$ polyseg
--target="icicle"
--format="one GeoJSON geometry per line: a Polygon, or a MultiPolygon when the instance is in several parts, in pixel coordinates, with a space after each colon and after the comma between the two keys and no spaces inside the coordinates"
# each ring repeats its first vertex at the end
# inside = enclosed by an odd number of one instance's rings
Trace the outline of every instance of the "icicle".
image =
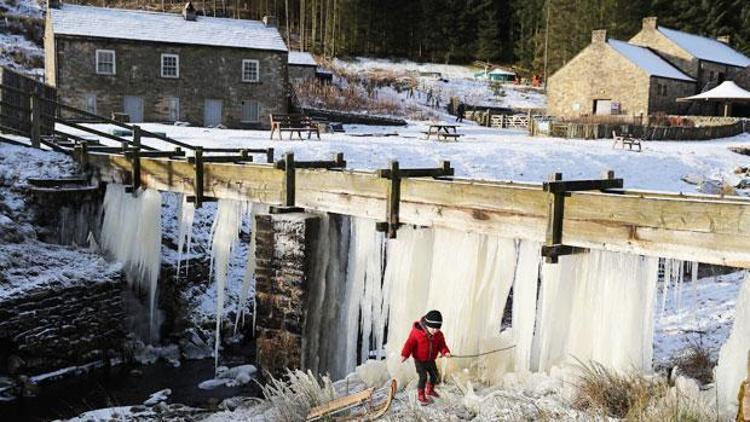
{"type": "Polygon", "coordinates": [[[536,311],[539,270],[541,263],[541,253],[539,244],[531,241],[520,241],[519,256],[516,269],[513,291],[512,324],[515,342],[515,371],[529,371],[531,367],[531,351],[533,339],[536,311]]]}
{"type": "Polygon", "coordinates": [[[223,318],[225,295],[225,289],[230,259],[238,240],[238,236],[242,222],[244,203],[228,199],[219,199],[216,216],[211,229],[211,254],[210,267],[216,284],[217,298],[216,324],[214,353],[215,357],[215,364],[218,368],[221,323],[223,318]]]}
{"type": "Polygon", "coordinates": [[[555,366],[571,361],[572,356],[584,361],[594,360],[616,370],[649,370],[651,363],[653,336],[653,315],[658,269],[658,259],[625,254],[593,250],[589,253],[560,258],[560,264],[544,265],[535,353],[538,370],[548,370],[555,366]]]}
{"type": "MultiPolygon", "coordinates": [[[[246,306],[251,286],[255,276],[256,262],[255,258],[257,223],[256,225],[255,215],[267,212],[268,207],[262,204],[252,203],[248,209],[248,214],[251,224],[250,242],[249,243],[247,261],[237,307],[237,313],[235,321],[234,333],[236,334],[241,320],[243,324],[246,311],[246,306]]],[[[255,304],[255,296],[253,293],[253,324],[252,322],[253,335],[255,332],[256,311],[255,304]]]]}
{"type": "Polygon", "coordinates": [[[102,224],[102,247],[118,261],[122,263],[127,276],[128,283],[143,292],[147,292],[150,311],[150,341],[154,340],[156,335],[155,314],[156,291],[160,269],[161,243],[161,196],[158,191],[151,189],[140,191],[134,196],[126,192],[123,186],[109,183],[105,194],[103,210],[104,214],[102,224]]]}
{"type": "Polygon", "coordinates": [[[720,349],[718,364],[715,370],[719,408],[730,418],[734,416],[738,407],[737,394],[741,383],[745,377],[750,376],[748,364],[750,357],[750,273],[746,273],[735,309],[734,322],[728,340],[720,349]]]}
{"type": "Polygon", "coordinates": [[[189,257],[191,245],[192,231],[195,209],[195,204],[187,201],[187,195],[182,195],[182,199],[179,206],[178,215],[178,249],[177,274],[179,277],[183,253],[187,255],[186,264],[186,272],[187,274],[189,263],[189,257]]]}
{"type": "Polygon", "coordinates": [[[668,296],[669,290],[669,286],[671,278],[671,259],[663,259],[663,266],[662,277],[663,281],[662,286],[662,301],[660,315],[662,317],[664,316],[666,309],[666,301],[668,296]]]}
{"type": "Polygon", "coordinates": [[[696,307],[698,303],[697,287],[698,281],[698,270],[699,262],[691,262],[691,288],[693,299],[691,306],[691,313],[694,319],[697,318],[696,313],[696,307]]]}

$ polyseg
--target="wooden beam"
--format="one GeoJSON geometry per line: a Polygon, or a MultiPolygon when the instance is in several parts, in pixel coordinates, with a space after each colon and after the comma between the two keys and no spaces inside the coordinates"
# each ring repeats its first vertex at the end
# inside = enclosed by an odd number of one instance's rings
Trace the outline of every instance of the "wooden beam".
{"type": "MultiPolygon", "coordinates": [[[[745,198],[620,190],[615,192],[572,192],[566,197],[563,229],[565,245],[698,261],[706,263],[750,268],[750,199],[745,198]]],[[[456,178],[449,181],[426,178],[405,178],[400,183],[399,223],[461,230],[545,242],[549,208],[548,197],[541,184],[471,180],[456,178]]],[[[387,196],[390,180],[380,178],[377,173],[350,170],[324,171],[313,169],[297,169],[295,181],[295,205],[306,209],[343,214],[385,221],[388,207],[387,196]]],[[[204,163],[204,191],[206,196],[250,201],[280,206],[285,205],[285,171],[266,164],[239,165],[218,163],[204,163]]],[[[141,162],[141,184],[152,188],[194,194],[193,182],[195,171],[187,161],[142,157],[141,162]]],[[[131,166],[124,156],[91,153],[89,157],[90,164],[99,169],[102,180],[122,183],[131,166]]]]}

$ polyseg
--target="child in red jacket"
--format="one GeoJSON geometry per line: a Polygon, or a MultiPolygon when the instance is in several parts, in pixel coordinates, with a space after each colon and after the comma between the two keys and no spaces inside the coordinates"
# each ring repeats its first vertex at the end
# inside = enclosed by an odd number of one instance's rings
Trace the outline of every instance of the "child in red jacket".
{"type": "Polygon", "coordinates": [[[418,388],[418,400],[422,406],[430,402],[430,397],[440,397],[434,389],[434,385],[440,382],[435,360],[439,354],[450,357],[450,351],[447,346],[443,335],[440,329],[442,325],[442,314],[436,310],[431,310],[418,321],[414,323],[409,336],[402,350],[402,361],[406,361],[410,356],[414,357],[416,369],[419,377],[418,388]],[[429,375],[429,383],[427,380],[429,375]]]}

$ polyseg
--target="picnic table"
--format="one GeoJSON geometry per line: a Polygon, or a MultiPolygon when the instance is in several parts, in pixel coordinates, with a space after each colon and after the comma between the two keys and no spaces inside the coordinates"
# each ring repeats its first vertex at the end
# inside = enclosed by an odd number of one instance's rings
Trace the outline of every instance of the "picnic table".
{"type": "Polygon", "coordinates": [[[307,137],[309,140],[314,132],[319,140],[320,138],[320,131],[317,122],[313,121],[310,117],[299,114],[270,114],[270,120],[271,128],[270,139],[273,139],[274,133],[277,132],[280,140],[282,139],[282,132],[289,132],[289,139],[291,140],[294,133],[296,133],[301,141],[302,139],[302,132],[306,132],[308,136],[307,137]]]}
{"type": "Polygon", "coordinates": [[[422,133],[426,134],[426,139],[429,140],[434,134],[438,140],[457,140],[463,135],[457,133],[457,125],[447,124],[430,124],[427,131],[422,133]]]}

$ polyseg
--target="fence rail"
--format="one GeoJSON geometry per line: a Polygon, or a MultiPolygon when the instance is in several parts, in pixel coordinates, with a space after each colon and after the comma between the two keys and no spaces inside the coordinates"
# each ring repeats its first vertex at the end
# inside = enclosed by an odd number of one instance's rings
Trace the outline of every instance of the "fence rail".
{"type": "Polygon", "coordinates": [[[548,136],[565,138],[588,139],[605,139],[612,138],[613,131],[619,134],[626,133],[644,140],[657,141],[691,141],[706,140],[729,137],[750,131],[750,120],[741,120],[731,124],[697,127],[663,126],[648,126],[632,124],[597,123],[581,123],[532,120],[528,130],[532,136],[548,136]]]}

